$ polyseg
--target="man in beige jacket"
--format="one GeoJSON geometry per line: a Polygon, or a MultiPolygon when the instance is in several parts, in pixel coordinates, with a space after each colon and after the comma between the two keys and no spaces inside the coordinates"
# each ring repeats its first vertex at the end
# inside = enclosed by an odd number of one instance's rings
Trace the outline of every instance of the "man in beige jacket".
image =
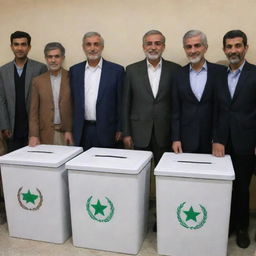
{"type": "Polygon", "coordinates": [[[32,84],[31,102],[29,120],[29,146],[35,146],[39,144],[69,145],[73,144],[71,129],[72,129],[72,106],[69,82],[69,78],[68,71],[62,68],[65,57],[65,48],[59,43],[53,42],[47,44],[45,47],[44,52],[49,71],[33,79],[32,84]]]}

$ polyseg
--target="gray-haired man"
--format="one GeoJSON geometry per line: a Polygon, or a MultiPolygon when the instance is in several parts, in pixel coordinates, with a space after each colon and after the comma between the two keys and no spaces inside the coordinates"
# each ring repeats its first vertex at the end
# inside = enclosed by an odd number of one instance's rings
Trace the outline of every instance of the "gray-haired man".
{"type": "Polygon", "coordinates": [[[194,153],[211,153],[214,130],[213,124],[214,124],[213,116],[214,106],[214,92],[218,83],[220,83],[219,74],[224,71],[225,67],[220,65],[209,63],[204,56],[208,47],[206,35],[202,32],[197,30],[190,30],[183,36],[183,47],[190,63],[183,67],[177,78],[177,85],[173,88],[172,101],[172,148],[175,153],[189,152],[194,153]]]}
{"type": "Polygon", "coordinates": [[[32,94],[29,121],[29,145],[34,146],[41,143],[44,144],[67,145],[73,144],[72,136],[71,132],[72,128],[72,106],[68,71],[62,68],[65,57],[65,49],[59,42],[51,42],[46,45],[44,51],[45,57],[49,70],[49,71],[33,79],[32,88],[32,94]]]}
{"type": "Polygon", "coordinates": [[[73,132],[75,145],[83,146],[84,150],[86,150],[92,147],[114,147],[116,142],[121,139],[121,119],[120,115],[121,101],[121,96],[124,72],[124,68],[117,64],[104,60],[101,56],[104,46],[104,41],[101,35],[96,32],[89,32],[84,35],[82,47],[88,60],[70,67],[70,75],[71,87],[74,105],[74,109],[73,132]]]}

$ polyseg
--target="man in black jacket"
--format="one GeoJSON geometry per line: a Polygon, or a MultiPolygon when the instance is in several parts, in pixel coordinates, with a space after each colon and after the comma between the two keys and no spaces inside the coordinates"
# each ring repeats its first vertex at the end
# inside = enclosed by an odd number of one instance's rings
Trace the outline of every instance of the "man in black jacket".
{"type": "Polygon", "coordinates": [[[216,120],[217,127],[213,147],[213,154],[217,156],[224,156],[225,152],[230,154],[233,162],[236,178],[233,184],[233,188],[231,210],[230,231],[235,230],[237,237],[237,245],[242,248],[247,248],[250,243],[248,232],[249,222],[249,186],[253,172],[255,157],[256,135],[256,67],[245,60],[245,56],[248,49],[247,40],[245,33],[239,30],[233,30],[226,33],[223,39],[223,50],[229,61],[229,66],[227,70],[224,74],[225,86],[218,88],[217,99],[217,107],[218,105],[216,120]]]}

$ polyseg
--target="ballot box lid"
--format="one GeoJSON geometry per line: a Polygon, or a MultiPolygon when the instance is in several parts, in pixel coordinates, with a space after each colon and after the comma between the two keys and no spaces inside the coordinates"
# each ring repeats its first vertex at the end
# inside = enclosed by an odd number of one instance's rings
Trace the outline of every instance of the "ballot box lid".
{"type": "Polygon", "coordinates": [[[157,176],[161,176],[184,177],[193,178],[225,180],[234,180],[235,176],[231,159],[229,155],[227,155],[224,157],[216,157],[212,155],[208,154],[201,154],[183,153],[179,154],[171,153],[164,153],[160,161],[156,167],[153,173],[157,176]]]}
{"type": "Polygon", "coordinates": [[[24,147],[12,152],[0,157],[0,164],[6,164],[19,165],[30,166],[53,167],[58,167],[62,165],[83,151],[82,147],[68,146],[46,145],[41,144],[34,147],[30,147],[28,146],[24,147]]]}
{"type": "Polygon", "coordinates": [[[146,165],[152,158],[152,152],[147,151],[131,150],[120,149],[102,148],[98,148],[94,147],[81,154],[77,157],[73,159],[66,163],[66,169],[73,170],[91,171],[96,172],[112,173],[133,174],[138,174],[146,165]]]}

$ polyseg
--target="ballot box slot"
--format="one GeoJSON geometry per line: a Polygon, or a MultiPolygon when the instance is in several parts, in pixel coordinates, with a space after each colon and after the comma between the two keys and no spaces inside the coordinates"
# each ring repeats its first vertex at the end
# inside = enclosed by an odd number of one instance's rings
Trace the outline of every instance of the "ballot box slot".
{"type": "Polygon", "coordinates": [[[126,159],[127,159],[127,157],[114,155],[94,155],[94,157],[102,157],[113,158],[126,159]]]}
{"type": "Polygon", "coordinates": [[[184,163],[187,164],[185,163],[194,164],[212,164],[212,162],[208,162],[198,161],[193,161],[181,160],[176,161],[180,163],[184,163]]]}
{"type": "Polygon", "coordinates": [[[41,153],[50,154],[55,152],[47,151],[28,151],[26,152],[33,153],[41,153]]]}

